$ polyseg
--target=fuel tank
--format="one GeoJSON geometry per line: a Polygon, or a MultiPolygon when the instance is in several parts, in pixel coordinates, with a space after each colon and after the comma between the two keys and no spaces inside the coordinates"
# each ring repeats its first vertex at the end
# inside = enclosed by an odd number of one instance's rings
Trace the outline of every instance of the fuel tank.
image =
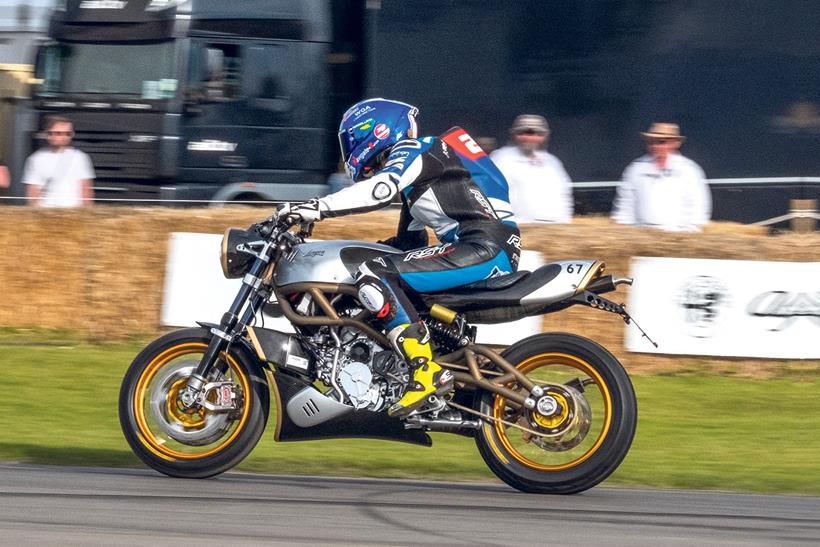
{"type": "Polygon", "coordinates": [[[402,254],[400,250],[382,244],[351,240],[334,240],[310,242],[298,245],[293,250],[290,255],[279,262],[274,277],[275,284],[280,287],[296,283],[333,283],[352,284],[355,273],[359,265],[369,259],[393,253],[402,254]]]}

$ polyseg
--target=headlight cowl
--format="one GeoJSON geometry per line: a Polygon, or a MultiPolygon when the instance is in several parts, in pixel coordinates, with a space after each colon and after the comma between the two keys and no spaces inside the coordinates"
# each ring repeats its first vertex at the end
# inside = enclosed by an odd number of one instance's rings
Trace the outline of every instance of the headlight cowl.
{"type": "Polygon", "coordinates": [[[244,252],[237,251],[237,246],[244,243],[256,242],[260,241],[260,234],[237,228],[228,228],[224,233],[220,249],[220,262],[224,276],[229,279],[241,278],[248,272],[255,259],[254,255],[244,252]]]}

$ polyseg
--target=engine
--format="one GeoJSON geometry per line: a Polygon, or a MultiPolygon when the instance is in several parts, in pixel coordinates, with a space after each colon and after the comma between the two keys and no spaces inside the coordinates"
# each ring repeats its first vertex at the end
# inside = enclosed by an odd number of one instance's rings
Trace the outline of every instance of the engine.
{"type": "Polygon", "coordinates": [[[343,328],[337,333],[327,328],[323,328],[312,338],[321,357],[316,364],[317,377],[330,388],[326,394],[334,397],[340,402],[351,405],[356,409],[379,411],[398,400],[410,377],[408,366],[389,349],[384,348],[360,332],[354,329],[343,328]]]}

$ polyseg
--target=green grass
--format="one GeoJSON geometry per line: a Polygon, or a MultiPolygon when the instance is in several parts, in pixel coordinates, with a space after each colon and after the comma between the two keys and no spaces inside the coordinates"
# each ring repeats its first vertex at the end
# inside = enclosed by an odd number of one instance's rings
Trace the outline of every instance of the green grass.
{"type": "MultiPolygon", "coordinates": [[[[764,380],[711,376],[701,372],[683,375],[633,376],[639,403],[639,428],[629,456],[607,484],[749,491],[820,494],[820,380],[813,375],[764,380]]],[[[2,403],[0,407],[0,460],[79,465],[141,466],[121,436],[117,414],[118,389],[125,370],[142,344],[136,342],[99,345],[87,344],[70,333],[1,331],[0,336],[0,372],[2,376],[2,403]]],[[[337,440],[294,443],[274,443],[271,427],[240,469],[270,473],[429,478],[446,477],[457,480],[492,480],[492,474],[486,469],[471,439],[434,433],[434,448],[371,440],[337,440]]]]}

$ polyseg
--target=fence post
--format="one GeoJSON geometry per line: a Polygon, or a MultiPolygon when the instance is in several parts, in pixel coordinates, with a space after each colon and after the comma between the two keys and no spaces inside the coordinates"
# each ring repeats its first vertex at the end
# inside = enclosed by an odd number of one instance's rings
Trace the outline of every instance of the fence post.
{"type": "Polygon", "coordinates": [[[817,199],[794,199],[790,201],[791,227],[794,232],[799,233],[808,233],[812,232],[816,229],[817,207],[817,199]]]}

